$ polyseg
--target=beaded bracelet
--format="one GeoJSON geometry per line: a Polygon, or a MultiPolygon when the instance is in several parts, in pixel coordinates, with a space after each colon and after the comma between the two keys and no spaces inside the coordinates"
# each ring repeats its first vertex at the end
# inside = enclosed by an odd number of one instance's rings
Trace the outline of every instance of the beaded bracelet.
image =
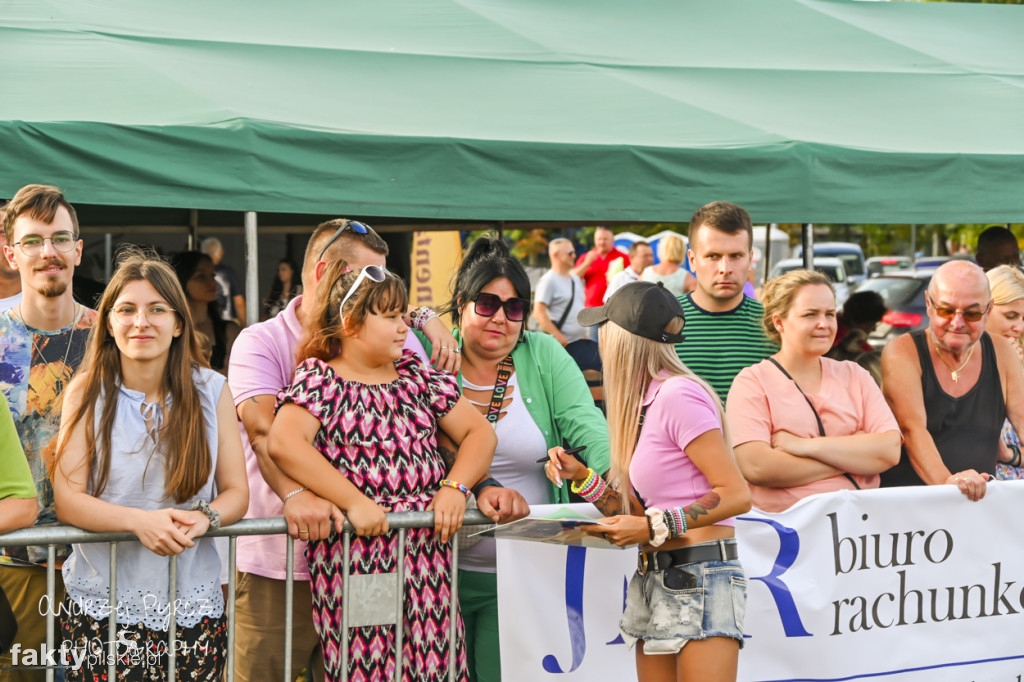
{"type": "Polygon", "coordinates": [[[424,306],[413,309],[408,313],[411,321],[411,327],[421,332],[426,323],[439,316],[431,308],[424,306]]]}
{"type": "Polygon", "coordinates": [[[673,538],[683,535],[687,532],[686,512],[681,507],[666,510],[665,512],[670,530],[670,537],[673,538]]]}
{"type": "Polygon", "coordinates": [[[468,498],[471,494],[470,488],[454,480],[448,479],[441,480],[439,485],[443,487],[448,487],[459,490],[461,492],[468,498]]]}
{"type": "Polygon", "coordinates": [[[573,492],[579,495],[586,501],[592,503],[599,499],[607,490],[607,483],[598,475],[592,469],[588,468],[588,475],[582,484],[572,483],[570,487],[573,492]]]}
{"type": "Polygon", "coordinates": [[[649,534],[649,541],[652,543],[655,537],[655,532],[653,527],[653,523],[651,517],[645,515],[647,522],[649,534]]]}

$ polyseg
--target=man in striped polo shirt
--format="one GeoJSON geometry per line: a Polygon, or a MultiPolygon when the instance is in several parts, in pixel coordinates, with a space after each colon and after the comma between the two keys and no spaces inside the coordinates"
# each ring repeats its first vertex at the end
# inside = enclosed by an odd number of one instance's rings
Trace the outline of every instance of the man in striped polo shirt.
{"type": "Polygon", "coordinates": [[[721,201],[707,204],[696,211],[690,222],[688,256],[690,267],[697,279],[697,290],[679,298],[685,313],[685,341],[676,345],[676,351],[683,362],[698,375],[710,383],[724,403],[734,378],[744,368],[765,359],[778,350],[766,337],[762,328],[763,307],[757,300],[744,295],[743,290],[752,261],[752,226],[750,216],[746,210],[732,203],[721,201]]]}

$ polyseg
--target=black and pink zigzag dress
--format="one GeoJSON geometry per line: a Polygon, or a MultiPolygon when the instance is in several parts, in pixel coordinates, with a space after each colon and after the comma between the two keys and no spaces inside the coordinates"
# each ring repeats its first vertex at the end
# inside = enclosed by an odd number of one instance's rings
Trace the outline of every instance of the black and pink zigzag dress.
{"type": "MultiPolygon", "coordinates": [[[[313,445],[368,498],[395,511],[422,511],[428,506],[445,474],[445,465],[437,449],[436,422],[454,407],[461,393],[454,377],[426,366],[408,350],[396,363],[399,379],[387,384],[369,385],[342,379],[328,364],[315,358],[304,361],[297,369],[291,386],[278,395],[279,403],[292,402],[307,409],[323,425],[313,445]]],[[[447,680],[451,549],[437,542],[432,528],[406,531],[403,637],[403,681],[447,680]]],[[[336,533],[326,540],[309,542],[305,554],[311,573],[314,623],[322,643],[328,681],[341,679],[342,538],[336,533]]],[[[352,682],[394,680],[394,625],[351,628],[349,639],[348,670],[352,682]]],[[[371,538],[352,537],[350,574],[394,573],[397,553],[397,531],[371,538]]],[[[467,680],[464,634],[460,615],[457,627],[457,680],[467,680]]]]}

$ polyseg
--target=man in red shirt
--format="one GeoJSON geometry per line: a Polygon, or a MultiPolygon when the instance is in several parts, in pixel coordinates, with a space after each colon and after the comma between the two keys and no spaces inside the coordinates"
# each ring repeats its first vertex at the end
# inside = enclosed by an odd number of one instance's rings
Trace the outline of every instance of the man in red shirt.
{"type": "Polygon", "coordinates": [[[585,307],[595,307],[603,305],[605,292],[608,284],[608,273],[609,267],[616,259],[622,259],[622,270],[630,265],[629,256],[615,248],[613,235],[610,229],[603,227],[597,227],[594,236],[595,247],[579,257],[573,270],[573,274],[577,275],[584,281],[585,289],[585,307]]]}

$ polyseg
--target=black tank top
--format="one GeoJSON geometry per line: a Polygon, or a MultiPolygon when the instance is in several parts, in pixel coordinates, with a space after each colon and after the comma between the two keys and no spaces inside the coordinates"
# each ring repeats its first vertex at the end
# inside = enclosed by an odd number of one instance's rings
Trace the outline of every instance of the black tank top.
{"type": "MultiPolygon", "coordinates": [[[[946,467],[953,473],[969,469],[994,475],[999,449],[999,440],[1006,413],[994,346],[987,332],[983,332],[980,341],[982,356],[981,373],[975,386],[961,398],[951,397],[941,388],[927,347],[926,330],[911,332],[917,350],[922,371],[922,386],[928,431],[931,435],[946,467]]],[[[925,485],[912,467],[904,445],[899,464],[881,475],[883,487],[914,485],[925,485]]]]}

